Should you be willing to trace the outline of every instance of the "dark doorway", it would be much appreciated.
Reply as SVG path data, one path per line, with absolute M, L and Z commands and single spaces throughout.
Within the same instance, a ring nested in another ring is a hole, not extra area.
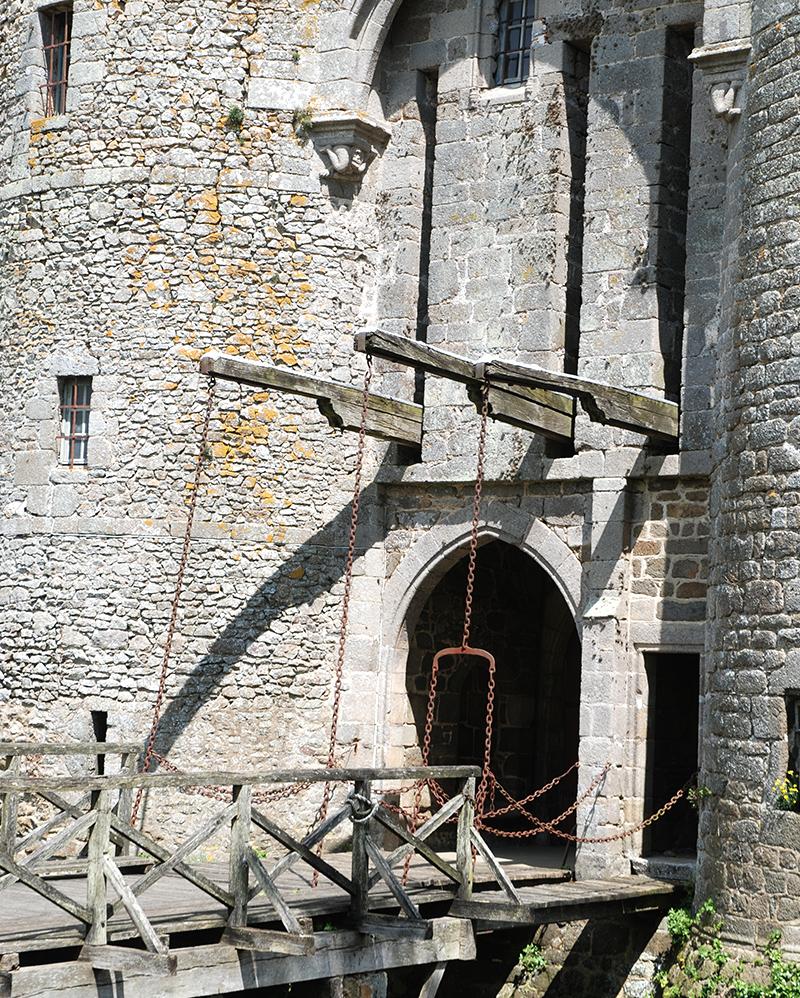
M 493 653 L 497 663 L 495 718 L 492 746 L 492 769 L 505 788 L 517 799 L 524 797 L 576 763 L 578 751 L 580 685 L 580 646 L 570 610 L 550 576 L 520 549 L 496 540 L 481 547 L 478 551 L 471 644 Z M 443 661 L 439 680 L 430 764 L 481 764 L 486 728 L 487 667 L 482 660 L 453 658 Z M 407 677 L 407 687 L 420 744 L 423 733 L 432 660 L 436 650 L 461 644 L 466 582 L 466 559 L 462 559 L 446 574 L 425 602 L 411 637 Z M 550 821 L 576 800 L 577 777 L 574 771 L 562 783 L 536 801 L 531 810 L 539 817 Z M 498 819 L 497 826 L 512 829 L 531 826 L 524 819 L 509 817 Z M 570 832 L 575 821 L 572 815 L 561 827 Z
M 696 773 L 698 766 L 699 687 L 700 659 L 698 654 L 651 653 L 645 655 L 649 691 L 646 778 L 646 814 L 651 814 L 665 803 Z M 646 830 L 643 843 L 644 855 L 693 855 L 696 851 L 698 828 L 697 812 L 683 801 Z

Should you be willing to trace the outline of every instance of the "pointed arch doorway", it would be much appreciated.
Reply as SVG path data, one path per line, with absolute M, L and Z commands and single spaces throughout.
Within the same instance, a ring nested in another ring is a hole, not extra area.
M 551 576 L 520 548 L 497 539 L 478 548 L 471 645 L 489 650 L 498 662 L 492 759 L 495 775 L 515 798 L 522 799 L 574 764 L 578 756 L 580 693 L 580 643 L 571 611 Z M 409 632 L 406 688 L 419 744 L 423 737 L 432 659 L 437 650 L 461 643 L 467 563 L 465 554 L 419 602 Z M 479 659 L 452 659 L 440 675 L 431 748 L 430 764 L 481 764 L 486 725 L 486 668 Z M 577 791 L 576 771 L 532 805 L 533 814 L 550 821 L 574 802 Z M 523 841 L 526 846 L 553 847 L 563 857 L 565 844 L 547 833 Z M 530 826 L 524 819 L 509 817 L 497 821 L 498 826 L 511 831 Z M 507 853 L 509 840 L 493 840 L 493 846 Z M 559 827 L 572 832 L 572 817 Z

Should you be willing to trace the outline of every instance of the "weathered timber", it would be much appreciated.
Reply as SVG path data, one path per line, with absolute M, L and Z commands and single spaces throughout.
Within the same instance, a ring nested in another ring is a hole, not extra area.
M 121 841 L 128 840 L 163 863 L 169 862 L 172 858 L 172 854 L 164 847 L 153 841 L 150 837 L 130 826 L 124 825 L 112 814 L 111 822 L 112 832 L 111 838 L 113 842 L 117 837 Z M 229 892 L 184 862 L 177 862 L 172 865 L 173 871 L 213 898 L 229 908 L 233 907 L 233 898 Z
M 18 840 L 17 845 L 17 851 L 27 850 L 32 844 L 43 838 L 52 830 L 72 816 L 69 812 L 61 811 L 35 828 L 25 836 Z M 89 803 L 91 799 L 91 794 L 86 794 L 73 806 L 79 811 Z
M 448 964 L 442 962 L 436 965 L 424 982 L 420 991 L 419 998 L 435 998 L 440 986 Z
M 514 362 L 491 359 L 476 365 L 476 374 L 494 384 L 501 383 L 523 387 L 547 388 L 579 398 L 585 410 L 596 421 L 671 441 L 677 440 L 679 432 L 679 408 L 677 403 L 604 383 Z
M 78 960 L 89 964 L 93 969 L 113 971 L 127 975 L 139 975 L 163 977 L 175 976 L 177 972 L 177 959 L 174 955 L 139 950 L 128 947 L 106 945 L 84 944 Z
M 252 821 L 285 847 L 299 854 L 302 859 L 315 870 L 351 895 L 356 892 L 352 881 L 310 850 L 279 826 L 263 815 L 260 811 L 253 809 L 252 814 Z
M 367 854 L 375 866 L 377 871 L 398 902 L 401 908 L 409 919 L 421 919 L 419 910 L 410 898 L 400 882 L 395 876 L 377 846 L 367 837 L 365 843 Z
M 520 897 L 512 882 L 508 877 L 501 865 L 477 830 L 472 826 L 469 830 L 469 835 L 472 843 L 491 869 L 502 889 L 513 902 L 520 903 Z
M 75 837 L 93 825 L 97 817 L 97 812 L 89 812 L 74 821 L 71 825 L 64 829 L 42 846 L 34 853 L 21 861 L 21 865 L 30 870 L 37 870 L 41 873 L 40 867 L 44 864 L 47 859 Z M 16 882 L 16 878 L 11 873 L 0 878 L 0 892 Z
M 352 887 L 351 915 L 357 920 L 366 914 L 368 907 L 369 881 L 369 857 L 367 849 L 368 830 L 372 807 L 370 798 L 371 784 L 369 780 L 358 780 L 355 785 L 354 794 L 351 800 L 353 807 L 353 815 L 351 849 L 351 877 Z M 357 801 L 366 811 L 364 815 L 357 814 L 355 807 Z
M 13 857 L 16 851 L 17 822 L 18 814 L 18 795 L 12 791 L 4 794 L 0 800 L 1 811 L 0 816 L 0 848 Z M 8 774 L 16 776 L 20 774 L 20 759 L 17 755 L 6 754 L 6 766 L 5 770 Z
M 420 918 L 401 918 L 391 915 L 381 915 L 373 913 L 368 913 L 353 922 L 354 927 L 363 934 L 381 938 L 393 938 L 428 939 L 432 938 L 433 932 L 432 921 Z
M 13 756 L 66 756 L 70 755 L 83 756 L 93 756 L 115 754 L 139 753 L 142 746 L 138 743 L 116 743 L 94 742 L 89 741 L 70 743 L 23 742 L 0 742 L 0 755 Z
M 414 847 L 415 851 L 437 869 L 457 884 L 461 884 L 462 879 L 458 871 L 441 857 L 422 840 L 410 832 L 386 812 L 382 807 L 375 812 L 375 819 L 389 830 Z
M 107 880 L 118 894 L 127 912 L 138 932 L 148 951 L 159 954 L 166 954 L 168 948 L 162 941 L 145 914 L 132 890 L 127 885 L 121 873 L 109 856 L 105 856 L 103 865 Z
M 88 926 L 92 924 L 92 914 L 89 908 L 76 902 L 61 891 L 24 867 L 17 863 L 8 856 L 0 853 L 0 868 L 14 875 L 16 879 Z
M 251 846 L 246 850 L 246 861 L 256 881 L 258 890 L 263 892 L 274 908 L 287 932 L 298 935 L 302 934 L 299 920 L 294 914 Z M 256 893 L 254 890 L 248 897 L 248 901 L 252 900 Z
M 309 955 L 313 953 L 315 948 L 315 936 L 311 934 L 303 934 L 251 928 L 230 926 L 224 931 L 221 942 L 233 946 L 237 949 L 265 953 L 276 953 L 288 955 Z
M 619 914 L 662 909 L 672 904 L 680 888 L 678 885 L 642 877 L 628 877 L 615 879 L 564 883 L 555 888 L 517 888 L 518 902 L 509 901 L 501 892 L 484 893 L 469 900 L 456 899 L 451 906 L 450 913 L 459 917 L 475 920 L 476 924 L 539 925 L 615 916 Z
M 177 975 L 159 980 L 159 998 L 199 998 L 203 996 L 324 979 L 340 975 L 352 975 L 455 960 L 466 961 L 475 958 L 475 941 L 469 921 L 447 917 L 433 920 L 431 939 L 376 939 L 365 947 L 363 934 L 352 931 L 316 933 L 314 953 L 292 956 L 255 952 L 244 962 L 235 947 L 224 945 L 194 947 L 176 951 Z M 27 967 L 11 973 L 14 998 L 97 998 L 97 985 L 94 970 L 87 962 L 78 962 Z M 125 974 L 125 998 L 153 998 L 153 978 L 142 971 Z
M 168 854 L 166 858 L 132 885 L 131 891 L 134 896 L 140 896 L 165 875 L 174 870 L 182 875 L 184 868 L 183 860 L 196 850 L 198 846 L 212 835 L 229 820 L 235 811 L 235 805 L 229 805 L 204 823 L 199 830 L 174 851 Z M 116 904 L 114 910 L 118 910 L 120 904 Z
M 106 775 L 98 776 L 28 777 L 9 775 L 0 776 L 0 792 L 29 792 L 83 790 L 116 790 L 127 788 L 149 790 L 170 788 L 274 784 L 291 784 L 311 782 L 354 782 L 358 780 L 413 781 L 429 779 L 462 779 L 480 775 L 480 769 L 472 766 L 432 766 L 379 769 L 373 768 L 357 768 L 298 770 L 275 770 L 259 773 L 248 773 L 225 771 L 212 771 L 201 773 L 150 773 Z M 65 810 L 73 805 L 63 802 Z
M 424 841 L 428 837 L 457 813 L 464 803 L 464 797 L 459 794 L 446 803 L 442 808 L 419 828 L 415 833 L 417 838 Z M 398 864 L 415 851 L 413 844 L 403 843 L 385 857 L 385 861 L 390 869 Z M 381 879 L 380 874 L 376 872 L 370 876 L 370 888 Z
M 102 945 L 107 944 L 107 922 L 108 914 L 105 858 L 110 846 L 110 801 L 108 791 L 100 791 L 94 806 L 95 819 L 90 832 L 88 846 L 87 891 L 87 907 L 91 913 L 91 924 L 86 938 L 88 943 Z
M 204 356 L 199 363 L 202 373 L 223 379 L 253 386 L 316 399 L 319 409 L 333 427 L 359 431 L 364 394 L 361 389 L 325 379 L 316 378 L 265 363 L 234 358 L 215 351 Z M 420 445 L 422 437 L 423 409 L 420 405 L 370 393 L 367 412 L 367 435 L 408 445 Z
M 306 848 L 311 848 L 319 842 L 351 814 L 351 809 L 348 803 L 336 813 L 322 822 L 315 828 L 301 841 Z M 269 875 L 274 881 L 283 873 L 292 868 L 301 858 L 299 854 L 290 851 L 276 863 Z
M 457 833 L 457 866 L 462 876 L 462 881 L 459 887 L 458 896 L 463 899 L 468 899 L 472 894 L 474 870 L 471 835 L 474 825 L 474 806 L 476 790 L 476 781 L 474 777 L 465 781 L 462 794 L 464 802 L 459 815 Z
M 466 384 L 471 401 L 480 407 L 480 383 L 483 379 L 477 376 L 474 362 L 468 359 L 403 336 L 375 331 L 358 333 L 355 338 L 356 350 L 409 366 L 421 371 Z M 568 441 L 572 438 L 574 407 L 573 398 L 543 389 L 523 390 L 513 393 L 503 387 L 495 387 L 490 402 L 490 414 L 494 419 L 556 439 Z
M 12 981 L 11 974 L 6 972 L 0 972 L 0 998 L 11 998 L 12 994 Z

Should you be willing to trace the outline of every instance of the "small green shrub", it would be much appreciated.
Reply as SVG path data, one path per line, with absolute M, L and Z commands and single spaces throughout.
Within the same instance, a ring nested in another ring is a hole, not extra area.
M 236 105 L 232 105 L 229 109 L 225 122 L 226 129 L 230 131 L 239 132 L 243 126 L 244 118 L 244 113 L 243 109 Z
M 525 979 L 531 979 L 546 969 L 548 964 L 540 946 L 535 943 L 530 943 L 523 948 L 520 955 L 518 963 L 522 970 Z

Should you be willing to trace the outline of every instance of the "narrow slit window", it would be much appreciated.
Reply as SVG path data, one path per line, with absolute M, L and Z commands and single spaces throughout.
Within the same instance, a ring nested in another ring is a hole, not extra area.
M 536 18 L 536 0 L 503 0 L 499 7 L 498 57 L 495 83 L 500 86 L 526 82 L 530 73 L 530 57 L 534 22 Z
M 70 467 L 85 466 L 88 462 L 89 425 L 92 382 L 91 377 L 69 377 L 60 379 L 60 413 L 59 462 Z
M 41 11 L 41 19 L 43 46 L 47 81 L 45 85 L 45 116 L 63 115 L 66 110 L 67 84 L 69 67 L 72 24 L 72 6 L 59 6 Z
M 788 723 L 789 757 L 789 770 L 800 774 L 800 693 L 791 693 L 786 696 Z

